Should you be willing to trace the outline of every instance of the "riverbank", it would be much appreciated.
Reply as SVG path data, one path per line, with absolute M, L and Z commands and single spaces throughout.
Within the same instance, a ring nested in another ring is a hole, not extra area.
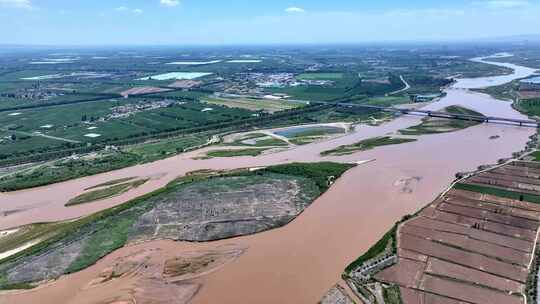
M 457 172 L 473 171 L 480 165 L 508 157 L 525 145 L 534 130 L 512 126 L 483 124 L 455 132 L 421 136 L 414 142 L 382 147 L 349 155 L 324 158 L 327 160 L 352 163 L 370 159 L 377 159 L 353 169 L 343 175 L 328 192 L 319 198 L 294 221 L 279 229 L 223 241 L 197 244 L 190 243 L 152 242 L 139 246 L 122 248 L 86 270 L 61 278 L 51 285 L 7 297 L 8 301 L 45 304 L 61 302 L 82 303 L 98 291 L 83 288 L 117 258 L 149 247 L 164 253 L 178 253 L 212 249 L 227 244 L 233 244 L 247 249 L 243 255 L 219 270 L 197 279 L 202 286 L 192 303 L 246 303 L 314 303 L 336 283 L 346 265 L 373 244 L 404 215 L 414 213 L 429 203 L 452 182 Z M 221 159 L 193 160 L 194 152 L 153 163 L 37 189 L 33 189 L 0 196 L 0 208 L 22 209 L 3 219 L 0 224 L 8 228 L 23 222 L 75 217 L 120 204 L 133 195 L 140 195 L 165 184 L 186 172 L 202 169 L 221 169 L 245 167 L 262 167 L 273 164 L 297 161 L 307 162 L 320 160 L 319 153 L 339 146 L 353 144 L 365 139 L 391 134 L 419 123 L 420 118 L 404 116 L 376 127 L 362 125 L 350 134 L 328 141 L 320 142 L 269 155 L 232 158 L 225 162 Z M 94 204 L 75 206 L 68 210 L 62 204 L 87 187 L 115 179 L 149 174 L 159 176 L 132 192 Z M 486 115 L 498 111 L 506 116 L 524 117 L 506 103 L 456 88 L 439 102 L 429 106 L 434 108 L 460 104 Z M 98 290 L 100 294 L 114 295 L 114 291 L 135 284 L 137 279 L 129 280 L 116 280 Z M 497 140 L 489 139 L 494 136 L 499 136 Z
M 523 299 L 527 299 L 526 303 L 536 303 L 536 268 L 534 264 L 538 234 L 540 230 L 540 209 L 537 205 L 540 193 L 533 189 L 537 183 L 535 175 L 540 167 L 539 163 L 516 159 L 487 170 L 482 170 L 457 181 L 430 205 L 413 216 L 409 216 L 399 223 L 365 254 L 348 266 L 344 275 L 350 285 L 366 303 L 393 303 L 414 304 L 426 301 L 448 301 L 456 299 L 473 303 L 523 303 Z M 378 300 L 378 293 L 384 294 L 382 301 Z M 467 290 L 467 293 L 460 293 L 456 290 Z M 393 292 L 396 299 L 390 298 Z
M 483 166 L 476 172 L 467 174 L 455 182 L 430 205 L 415 215 L 407 215 L 390 230 L 371 248 L 347 267 L 344 274 L 348 281 L 348 285 L 364 303 L 416 303 L 424 301 L 445 301 L 446 296 L 474 301 L 481 299 L 479 303 L 483 303 L 487 301 L 505 303 L 512 301 L 519 303 L 523 298 L 528 303 L 536 303 L 537 265 L 532 262 L 537 260 L 536 241 L 534 235 L 538 236 L 539 227 L 536 223 L 535 230 L 530 235 L 528 250 L 523 267 L 527 266 L 528 275 L 522 273 L 520 282 L 512 285 L 513 291 L 509 293 L 519 294 L 505 298 L 502 293 L 507 292 L 510 285 L 506 284 L 495 284 L 498 278 L 494 277 L 489 278 L 477 271 L 461 266 L 441 265 L 433 256 L 441 255 L 457 257 L 454 247 L 443 247 L 434 249 L 427 244 L 423 247 L 418 244 L 426 234 L 440 233 L 437 228 L 433 228 L 437 221 L 418 226 L 412 222 L 418 223 L 435 215 L 439 216 L 453 206 L 447 207 L 445 202 L 457 196 L 456 201 L 465 201 L 457 203 L 456 208 L 466 208 L 468 200 L 472 197 L 490 204 L 503 204 L 494 212 L 508 214 L 503 210 L 520 204 L 516 200 L 537 202 L 539 196 L 531 194 L 532 186 L 527 188 L 523 176 L 513 176 L 515 172 L 504 169 L 512 166 L 514 162 L 501 159 L 499 162 L 506 161 L 496 167 Z M 478 290 L 468 290 L 475 295 L 458 295 L 455 288 L 472 288 L 462 274 L 467 271 L 469 276 L 475 277 L 473 286 Z M 434 279 L 428 276 L 431 270 L 438 267 L 438 274 L 452 278 L 453 282 L 445 282 L 443 278 L 431 285 L 424 280 Z M 538 145 L 536 137 L 527 144 L 527 151 L 513 154 L 515 162 L 525 153 L 531 153 Z M 438 244 L 451 243 L 456 241 L 449 232 L 444 235 L 439 235 Z M 474 255 L 468 247 L 464 249 L 462 241 L 459 248 L 464 250 L 459 259 L 461 265 L 467 260 L 467 255 Z M 503 264 L 498 268 L 491 264 L 479 269 L 493 273 L 499 271 Z M 470 81 L 457 82 L 452 89 L 460 89 L 471 85 Z M 493 228 L 494 232 L 488 233 L 499 233 L 496 238 L 508 238 L 508 236 L 501 236 L 502 230 Z M 488 281 L 486 289 L 482 290 L 482 283 L 477 282 L 482 278 Z M 417 264 L 421 265 L 413 278 L 405 279 L 415 271 Z M 529 204 L 530 214 L 538 210 L 533 205 Z M 531 214 L 528 219 L 540 220 L 540 216 Z M 518 166 L 528 168 L 528 162 L 521 162 Z M 498 247 L 507 254 L 516 254 L 504 248 Z M 507 76 L 500 77 L 495 81 L 507 81 Z M 476 244 L 481 252 L 487 245 Z M 529 190 L 525 193 L 515 192 L 520 190 L 524 187 Z M 479 227 L 471 225 L 471 229 L 485 229 L 485 227 Z M 513 236 L 516 237 L 528 233 L 524 231 Z M 446 225 L 454 219 L 446 217 Z M 431 288 L 438 288 L 435 297 Z M 419 274 L 420 269 L 427 269 L 426 273 Z M 515 75 L 525 75 L 531 71 L 526 71 Z M 473 216 L 468 210 L 463 216 Z M 515 230 L 519 228 L 508 226 L 506 229 Z M 484 57 L 472 60 L 483 62 Z M 406 249 L 407 246 L 413 248 L 415 253 Z M 533 168 L 537 168 L 538 164 L 530 163 Z M 422 287 L 413 285 L 421 281 Z M 470 207 L 485 206 L 481 203 Z M 519 185 L 511 179 L 519 179 Z M 514 187 L 512 191 L 508 191 L 506 187 Z M 486 182 L 489 186 L 478 186 Z M 494 243 L 494 237 L 490 237 L 490 242 Z M 507 219 L 506 225 L 513 225 Z M 491 248 L 493 254 L 498 248 Z M 500 252 L 496 257 L 501 260 Z M 440 211 L 433 211 L 440 208 L 445 207 Z M 427 255 L 417 253 L 425 251 Z M 420 290 L 428 290 L 427 294 Z M 381 282 L 391 285 L 381 285 Z M 455 270 L 459 266 L 462 270 Z M 460 221 L 468 223 L 465 219 Z M 489 259 L 484 262 L 489 264 Z M 533 157 L 524 156 L 528 159 Z M 502 181 L 500 176 L 504 176 Z
M 126 245 L 160 239 L 182 241 L 205 242 L 253 234 L 285 225 L 294 219 L 318 197 L 323 193 L 346 171 L 357 164 L 320 163 L 290 164 L 262 168 L 255 170 L 242 169 L 222 172 L 205 171 L 195 172 L 169 183 L 166 187 L 117 207 L 78 220 L 26 226 L 0 239 L 0 246 L 3 251 L 14 252 L 0 259 L 0 289 L 16 289 L 22 286 L 28 287 L 37 286 L 43 281 L 56 279 L 62 275 L 82 270 L 97 262 L 100 258 Z

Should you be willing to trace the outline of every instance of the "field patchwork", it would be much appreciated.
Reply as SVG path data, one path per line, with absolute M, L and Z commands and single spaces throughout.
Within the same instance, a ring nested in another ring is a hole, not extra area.
M 540 206 L 537 200 L 540 194 L 538 178 L 540 174 L 540 163 L 521 161 L 516 161 L 510 164 L 477 174 L 459 183 L 451 190 L 413 217 L 407 217 L 391 232 L 392 246 L 372 247 L 370 258 L 357 261 L 347 268 L 347 275 L 359 294 L 367 299 L 367 303 L 377 303 L 374 286 L 398 286 L 402 304 L 431 303 L 505 303 L 523 303 L 525 293 L 533 301 L 535 294 L 533 290 L 536 283 L 537 267 L 534 263 L 536 237 L 540 227 Z M 385 261 L 391 261 L 380 266 Z

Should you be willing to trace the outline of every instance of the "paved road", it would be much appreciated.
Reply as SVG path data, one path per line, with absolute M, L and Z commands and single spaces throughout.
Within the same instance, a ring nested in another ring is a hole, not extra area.
M 405 87 L 401 89 L 387 94 L 387 96 L 389 96 L 401 93 L 402 92 L 409 90 L 411 86 L 409 84 L 404 78 L 401 74 L 400 77 L 400 78 L 403 83 L 405 86 Z

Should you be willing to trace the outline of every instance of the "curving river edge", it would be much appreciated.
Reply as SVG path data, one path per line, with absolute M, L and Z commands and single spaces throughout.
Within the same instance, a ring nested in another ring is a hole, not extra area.
M 336 283 L 346 265 L 374 243 L 404 215 L 413 213 L 429 203 L 453 181 L 456 172 L 471 171 L 483 164 L 493 163 L 523 148 L 535 130 L 513 126 L 483 124 L 453 133 L 421 136 L 418 141 L 401 145 L 384 147 L 347 156 L 323 158 L 330 161 L 353 162 L 375 159 L 346 173 L 328 192 L 317 200 L 298 218 L 285 227 L 262 233 L 228 240 L 205 243 L 178 243 L 166 241 L 151 242 L 123 248 L 106 257 L 95 265 L 78 273 L 63 277 L 52 283 L 30 291 L 0 295 L 0 302 L 13 303 L 98 303 L 124 292 L 128 293 L 137 287 L 137 277 L 114 280 L 96 290 L 88 287 L 89 283 L 119 258 L 144 250 L 158 251 L 157 256 L 216 249 L 226 245 L 247 248 L 243 254 L 223 267 L 195 280 L 201 287 L 192 301 L 198 303 L 316 303 L 326 291 Z M 297 161 L 320 161 L 319 152 L 371 137 L 385 135 L 418 123 L 420 118 L 404 116 L 378 127 L 358 126 L 355 132 L 340 138 L 254 158 L 244 157 L 230 159 L 192 160 L 200 151 L 192 152 L 157 162 L 39 188 L 0 195 L 0 208 L 15 207 L 23 210 L 12 217 L 0 220 L 0 230 L 38 221 L 50 221 L 74 218 L 114 206 L 164 185 L 177 176 L 199 169 L 229 169 L 243 167 L 255 167 Z M 511 67 L 515 71 L 511 76 L 464 79 L 447 89 L 447 96 L 426 108 L 436 110 L 455 104 L 467 107 L 486 115 L 521 118 L 525 117 L 511 108 L 511 104 L 467 89 L 499 84 L 531 74 L 534 70 L 519 66 L 499 63 L 491 63 Z M 87 187 L 116 178 L 155 175 L 152 181 L 140 188 L 119 197 L 75 208 L 64 208 L 65 202 Z M 496 134 L 497 140 L 489 139 Z

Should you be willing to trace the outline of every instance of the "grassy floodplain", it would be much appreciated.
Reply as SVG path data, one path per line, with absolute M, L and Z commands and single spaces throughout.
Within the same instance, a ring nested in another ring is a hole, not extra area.
M 356 122 L 368 120 L 372 117 L 378 117 L 382 115 L 379 111 L 348 109 L 338 107 L 322 106 L 314 106 L 283 112 L 259 118 L 250 118 L 250 121 L 243 124 L 233 123 L 227 123 L 222 126 L 218 126 L 212 131 L 200 130 L 197 135 L 183 135 L 163 140 L 154 140 L 125 146 L 117 150 L 79 155 L 79 157 L 43 162 L 36 158 L 37 164 L 26 170 L 22 170 L 15 173 L 0 177 L 0 191 L 6 192 L 36 187 L 67 180 L 114 170 L 138 164 L 162 159 L 202 145 L 207 143 L 211 136 L 220 132 L 231 132 L 238 129 L 242 130 L 260 127 L 269 128 L 310 123 L 323 123 L 347 121 Z M 92 147 L 81 149 L 68 150 L 65 156 L 71 155 L 77 152 L 86 153 L 93 151 Z M 51 157 L 62 154 L 53 152 Z M 45 157 L 46 161 L 50 157 L 46 153 Z M 24 157 L 25 162 L 29 161 Z
M 260 147 L 279 146 L 283 147 L 288 145 L 287 143 L 281 140 L 274 138 L 269 138 L 267 137 L 256 141 L 254 145 L 249 145 L 251 146 Z
M 396 238 L 396 231 L 398 225 L 396 224 L 393 228 L 386 233 L 380 240 L 371 247 L 363 254 L 346 267 L 345 272 L 346 274 L 349 273 L 363 264 L 368 261 L 381 256 L 386 253 L 395 253 L 397 249 Z
M 371 117 L 380 118 L 388 114 L 373 111 L 338 108 L 315 111 L 308 105 L 281 100 L 261 100 L 262 96 L 281 93 L 306 101 L 349 101 L 378 105 L 391 105 L 409 102 L 407 93 L 435 93 L 448 82 L 447 77 L 459 74 L 465 77 L 506 73 L 508 69 L 468 61 L 478 50 L 453 50 L 456 56 L 444 57 L 450 51 L 440 49 L 410 50 L 406 48 L 389 51 L 376 48 L 347 48 L 338 50 L 253 50 L 253 59 L 244 60 L 237 54 L 231 54 L 226 51 L 190 50 L 183 56 L 172 50 L 138 50 L 141 56 L 134 56 L 114 50 L 75 50 L 79 54 L 68 60 L 50 61 L 56 64 L 36 64 L 51 56 L 50 50 L 37 50 L 23 54 L 7 52 L 0 59 L 0 139 L 0 167 L 34 163 L 33 169 L 0 178 L 0 191 L 9 191 L 34 187 L 160 159 L 204 144 L 199 133 L 204 132 L 205 141 L 220 133 L 326 122 L 357 122 Z M 125 97 L 119 93 L 144 86 L 172 91 Z M 400 77 L 406 79 L 412 89 L 396 96 L 385 96 L 403 87 Z M 196 78 L 192 87 L 174 86 L 178 78 Z M 287 77 L 289 82 L 280 83 L 277 88 L 260 86 L 272 76 L 272 82 Z M 191 143 L 170 138 L 198 134 Z M 315 138 L 294 138 L 296 144 L 311 143 Z M 240 97 L 215 100 L 211 97 L 220 94 Z M 209 64 L 171 65 L 172 62 Z M 88 164 L 80 164 L 76 157 L 83 157 Z M 108 151 L 108 147 L 117 147 L 120 151 Z M 279 144 L 274 141 L 260 145 Z
M 117 196 L 130 190 L 138 187 L 142 185 L 147 182 L 147 178 L 135 181 L 126 183 L 122 183 L 105 188 L 84 193 L 74 198 L 70 199 L 66 206 L 71 206 L 83 204 L 92 202 L 115 196 Z
M 399 131 L 402 135 L 414 135 L 437 134 L 442 133 L 453 132 L 477 125 L 482 123 L 481 122 L 469 120 L 444 119 L 427 117 L 423 119 L 421 124 L 404 129 Z M 443 112 L 455 114 L 464 114 L 482 117 L 484 116 L 482 114 L 475 111 L 458 106 L 451 106 L 444 109 Z
M 119 169 L 138 164 L 158 160 L 174 154 L 180 153 L 186 149 L 198 146 L 207 142 L 203 138 L 197 137 L 187 137 L 173 140 L 149 144 L 131 146 L 121 151 L 113 151 L 77 158 L 69 158 L 61 160 L 44 163 L 23 171 L 0 178 L 0 191 L 12 191 L 41 186 L 45 185 Z
M 175 202 L 177 197 L 184 195 L 185 191 L 202 195 L 200 199 L 206 201 L 205 195 L 212 193 L 211 189 L 225 193 L 237 193 L 237 186 L 246 187 L 263 187 L 269 182 L 280 184 L 291 183 L 296 184 L 300 191 L 295 198 L 305 208 L 318 196 L 326 191 L 331 185 L 333 181 L 355 165 L 325 162 L 321 163 L 289 164 L 268 167 L 257 171 L 237 170 L 226 172 L 200 171 L 175 180 L 165 187 L 116 207 L 73 221 L 43 224 L 35 224 L 22 227 L 14 233 L 0 239 L 1 253 L 18 248 L 30 242 L 37 242 L 31 247 L 0 260 L 0 289 L 15 289 L 21 287 L 32 287 L 33 282 L 45 279 L 42 275 L 46 272 L 48 280 L 66 273 L 76 272 L 91 265 L 104 256 L 126 244 L 133 235 L 133 227 L 144 213 L 164 202 Z M 74 253 L 76 257 L 72 259 L 62 259 L 66 250 Z M 284 219 L 274 224 L 283 225 L 292 219 L 286 214 Z M 42 267 L 54 267 L 54 272 L 43 271 Z M 232 204 L 229 212 L 237 212 Z M 188 198 L 187 203 L 197 203 Z M 271 228 L 263 225 L 264 230 Z
M 126 178 L 121 178 L 113 180 L 90 187 L 85 189 L 86 190 L 90 190 L 98 188 L 110 186 L 119 184 L 124 183 L 137 178 L 135 177 L 128 177 Z
M 540 151 L 537 151 L 531 154 L 531 156 L 533 156 L 535 161 L 540 162 Z
M 501 85 L 497 86 L 493 86 L 483 89 L 474 89 L 474 91 L 490 95 L 496 99 L 503 100 L 507 100 L 511 101 L 515 100 L 518 96 L 517 92 L 519 88 L 519 80 L 517 80 Z
M 4 192 L 24 189 L 41 186 L 85 176 L 97 174 L 137 164 L 138 159 L 135 155 L 123 153 L 104 153 L 92 159 L 68 159 L 51 162 L 36 166 L 23 171 L 0 178 L 0 190 Z
M 325 139 L 343 134 L 344 134 L 348 131 L 345 128 L 337 126 L 327 126 L 324 125 L 320 126 L 300 126 L 286 129 L 274 132 L 276 134 L 288 138 L 290 142 L 296 145 L 303 145 L 312 143 L 319 140 Z
M 514 105 L 519 111 L 528 115 L 528 116 L 535 117 L 540 117 L 540 99 L 535 98 L 533 99 L 525 99 L 517 101 Z
M 255 147 L 285 147 L 289 144 L 284 141 L 263 133 L 249 133 L 237 139 L 231 143 L 227 143 L 226 145 L 244 146 Z
M 265 151 L 269 149 L 265 148 L 262 148 L 260 149 L 239 149 L 223 150 L 219 150 L 211 151 L 207 153 L 205 158 L 225 158 L 229 157 L 250 156 L 256 156 L 260 155 Z
M 368 150 L 373 149 L 380 146 L 395 145 L 416 141 L 416 139 L 402 138 L 394 138 L 387 136 L 383 137 L 379 137 L 363 140 L 354 144 L 350 145 L 344 145 L 339 147 L 335 149 L 324 151 L 320 153 L 323 156 L 335 156 L 352 154 L 359 151 L 364 151 Z

